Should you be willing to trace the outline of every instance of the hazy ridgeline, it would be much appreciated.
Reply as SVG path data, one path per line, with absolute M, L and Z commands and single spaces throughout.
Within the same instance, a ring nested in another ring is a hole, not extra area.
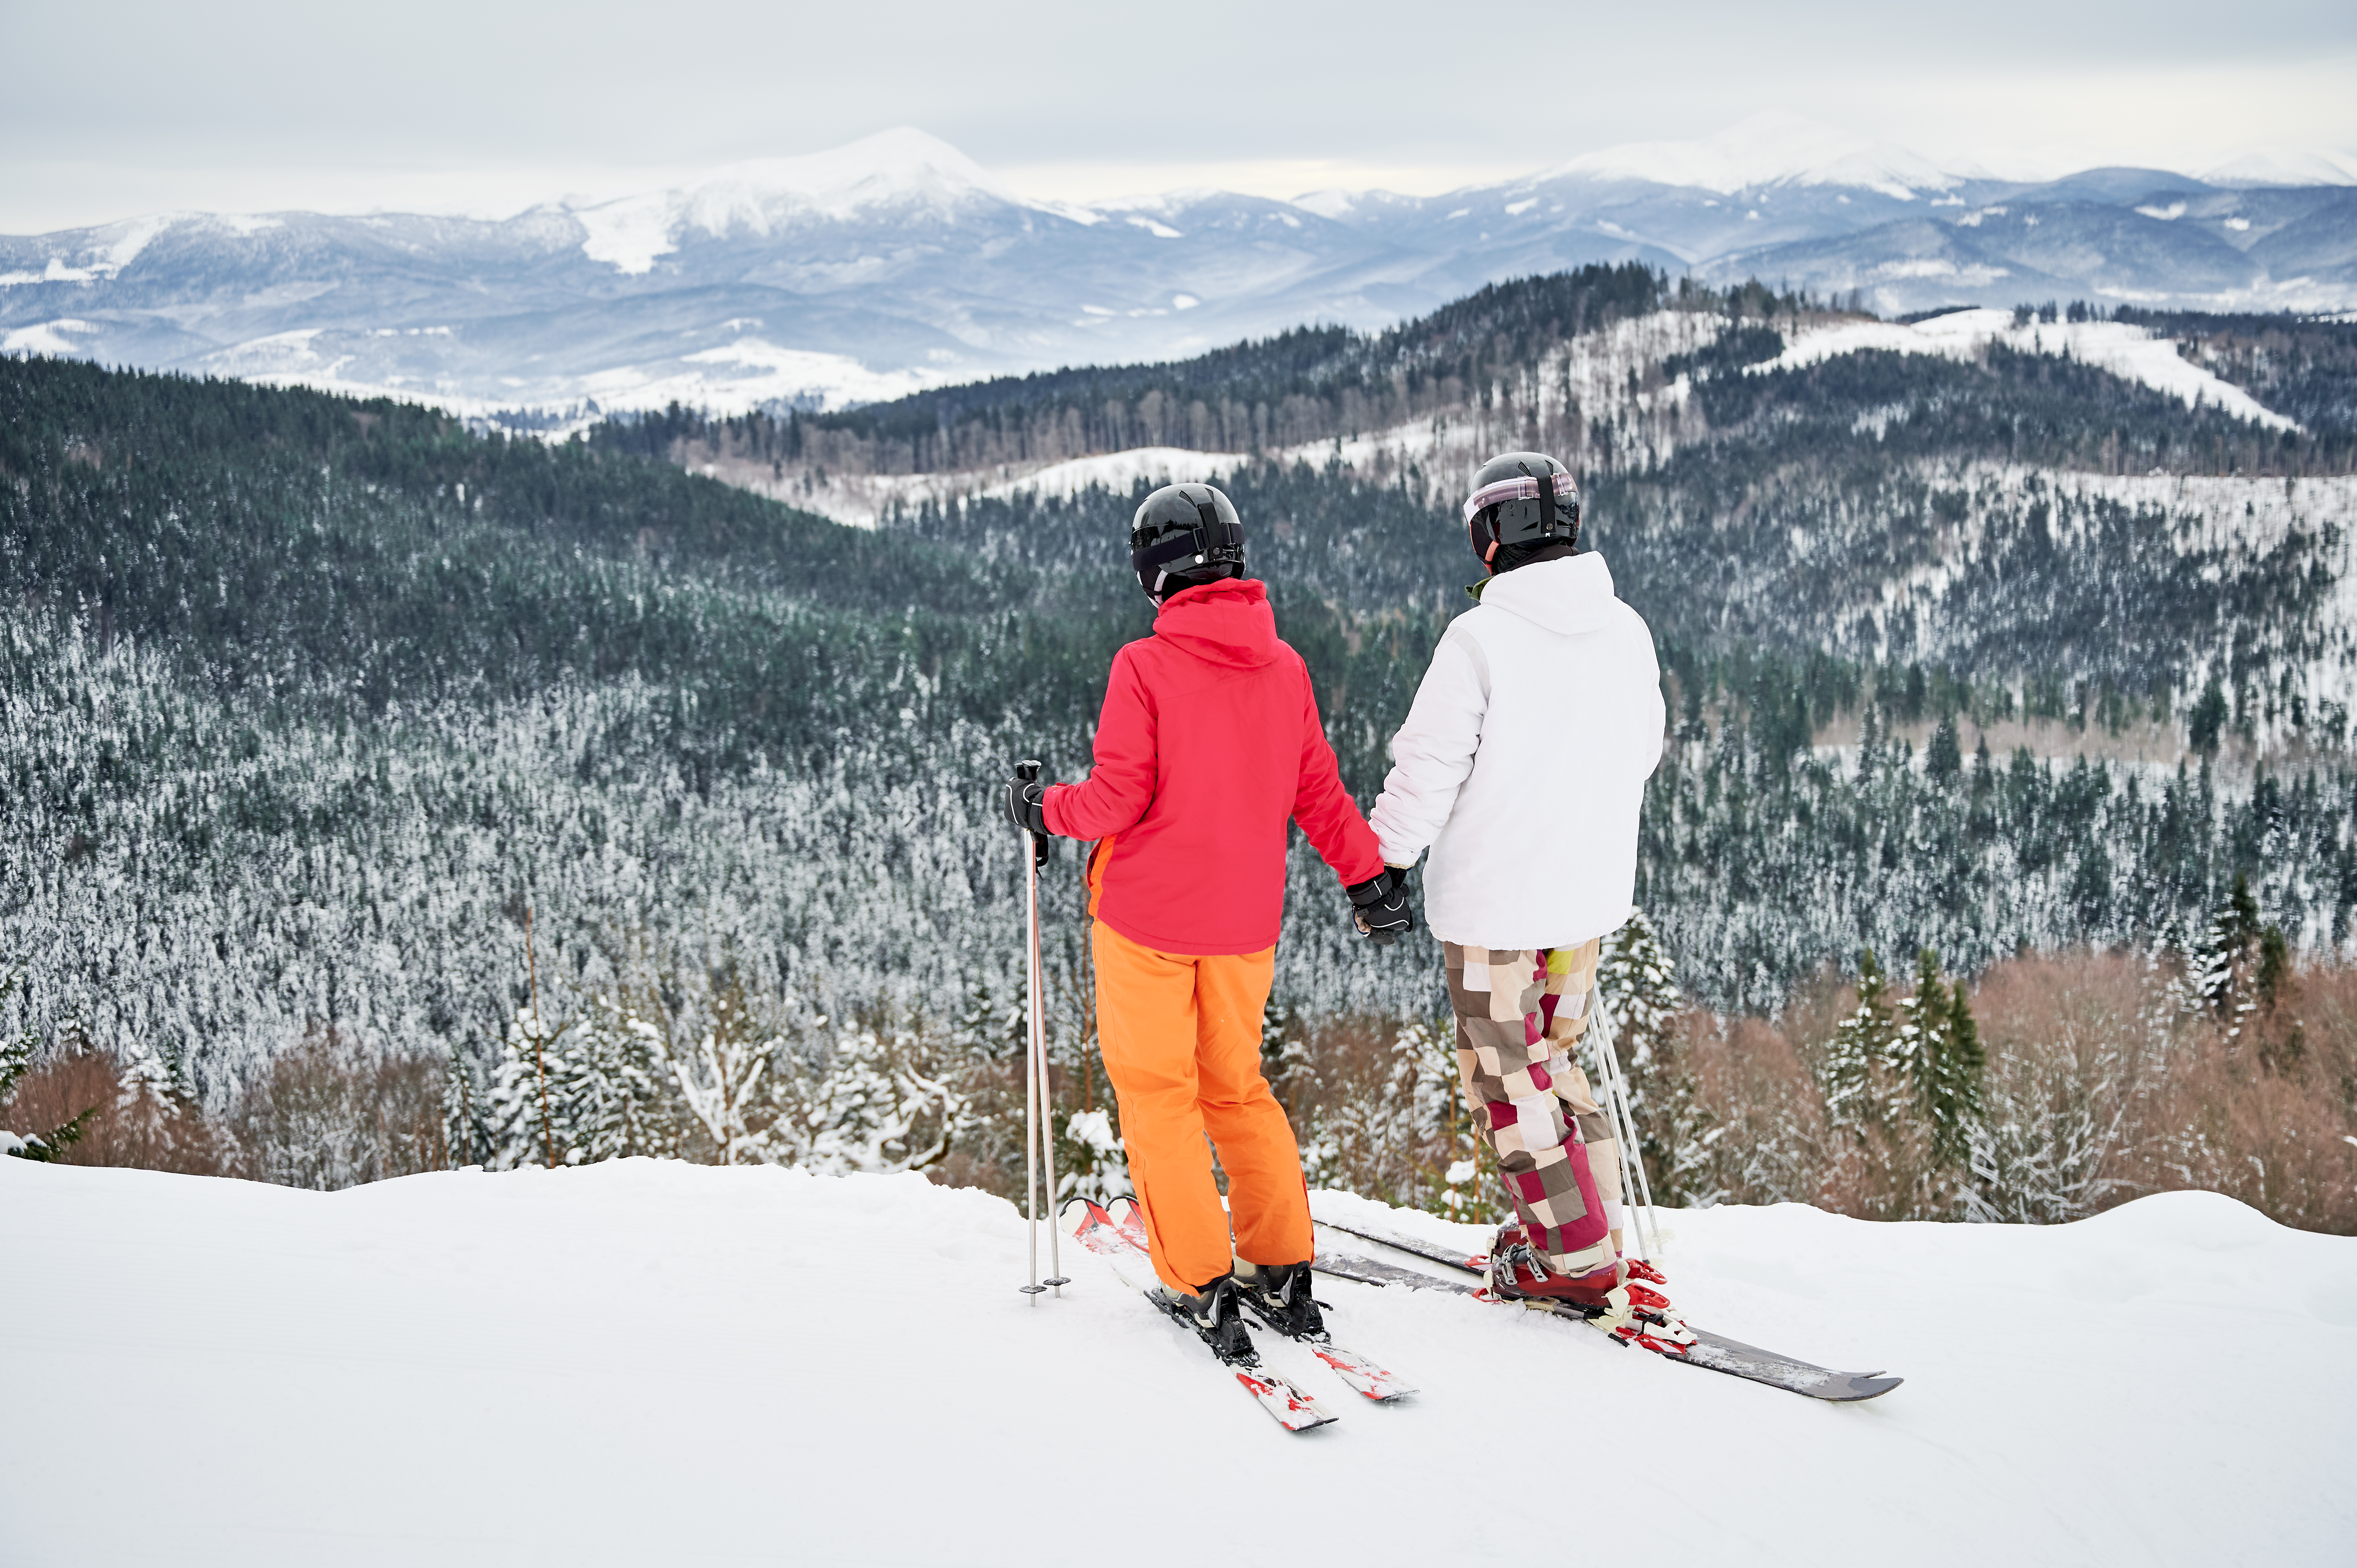
M 602 444 L 480 440 L 425 410 L 11 360 L 0 363 L 0 958 L 24 971 L 0 1017 L 33 1064 L 0 1119 L 20 1133 L 55 1128 L 116 1090 L 66 1157 L 184 1164 L 328 1186 L 429 1165 L 658 1152 L 1009 1179 L 1021 867 L 991 792 L 1016 757 L 1078 770 L 1112 650 L 1148 623 L 1121 556 L 1128 496 L 957 503 L 848 531 Z M 1809 1002 L 1870 946 L 1903 970 L 1929 945 L 1954 975 L 2039 975 L 2017 952 L 2191 950 L 2239 873 L 2326 997 L 2357 906 L 2356 805 L 2332 607 L 2348 541 L 2293 478 L 2263 547 L 2125 491 L 2091 493 L 2002 458 L 1996 427 L 2058 459 L 2126 432 L 2136 462 L 2244 441 L 2237 426 L 2100 377 L 1999 362 L 1791 378 L 1786 403 L 1710 414 L 1674 456 L 1589 473 L 1596 538 L 1662 639 L 1676 734 L 1649 803 L 1640 894 L 1692 1000 L 1693 1080 L 1722 1126 L 1777 1121 L 1711 1149 L 1812 1147 Z M 1465 572 L 1461 538 L 1415 473 L 1257 463 L 1230 477 L 1286 635 L 1308 660 L 1347 781 L 1363 802 Z M 1271 1057 L 1323 1178 L 1426 1201 L 1476 1204 L 1437 1040 L 1437 956 L 1426 940 L 1379 953 L 1349 938 L 1331 875 L 1297 844 Z M 1091 1060 L 1076 854 L 1064 846 L 1047 875 L 1061 1130 L 1087 1180 L 1119 1180 L 1107 1095 Z M 2301 1010 L 2306 1055 L 2221 1053 L 2205 1068 L 2348 1124 L 2353 1087 L 2327 1015 Z M 1698 1198 L 1790 1196 L 1873 1212 L 1873 1182 L 1732 1168 L 1684 1189 Z M 2268 451 L 2278 467 L 2325 462 L 2325 434 Z M 2193 1081 L 2196 1046 L 2170 1044 L 2158 1082 Z M 2157 1177 L 2119 1152 L 2097 1197 Z M 1913 1144 L 1894 1135 L 1876 1168 L 1904 1168 Z M 1921 565 L 1953 554 L 1961 569 L 1926 588 Z

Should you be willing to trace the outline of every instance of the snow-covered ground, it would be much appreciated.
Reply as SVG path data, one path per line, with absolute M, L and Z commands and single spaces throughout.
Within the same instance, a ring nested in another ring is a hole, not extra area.
M 2172 1194 L 2057 1230 L 1863 1224 L 1794 1207 L 1670 1214 L 1669 1273 L 1694 1318 L 1722 1332 L 1847 1369 L 1901 1372 L 1906 1385 L 1874 1403 L 1835 1407 L 1622 1349 L 1579 1326 L 1452 1296 L 1327 1283 L 1345 1337 L 1422 1386 L 1395 1407 L 1362 1403 L 1287 1345 L 1275 1359 L 1343 1417 L 1318 1434 L 1288 1436 L 1089 1254 L 1066 1251 L 1063 1297 L 1026 1305 L 1023 1223 L 1004 1201 L 908 1177 L 834 1178 L 633 1161 L 557 1172 L 428 1175 L 328 1196 L 204 1178 L 0 1162 L 1 1562 L 113 1564 L 633 1563 L 1403 1563 L 1609 1558 L 1657 1563 L 2343 1563 L 2357 1538 L 2357 1241 L 2288 1231 L 2218 1196 Z M 1364 1201 L 1318 1194 L 1329 1219 Z

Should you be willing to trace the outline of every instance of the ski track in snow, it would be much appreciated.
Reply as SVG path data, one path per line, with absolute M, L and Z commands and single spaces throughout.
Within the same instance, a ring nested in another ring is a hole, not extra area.
M 1026 1305 L 1023 1222 L 1005 1201 L 905 1176 L 839 1178 L 632 1161 L 557 1172 L 442 1173 L 327 1195 L 209 1178 L 0 1161 L 0 1248 L 16 1281 L 0 1317 L 14 1420 L 0 1431 L 0 1560 L 92 1564 L 690 1563 L 1017 1564 L 1116 1549 L 1123 1563 L 1469 1562 L 1559 1540 L 1577 1497 L 1606 1485 L 1649 1563 L 1856 1564 L 2341 1563 L 2357 1530 L 2357 1240 L 2289 1231 L 2216 1195 L 2169 1194 L 2066 1228 L 1864 1224 L 1796 1206 L 1667 1212 L 1669 1275 L 1695 1322 L 1824 1365 L 1903 1374 L 1906 1385 L 1869 1405 L 1829 1406 L 1620 1348 L 1581 1326 L 1451 1296 L 1324 1281 L 1341 1337 L 1422 1387 L 1398 1407 L 1359 1401 L 1292 1344 L 1269 1355 L 1342 1419 L 1306 1437 L 1281 1432 L 1190 1341 L 1116 1283 L 1103 1260 L 1067 1248 L 1063 1297 Z M 1324 1192 L 1314 1201 L 1478 1247 L 1483 1232 Z M 1525 1485 L 1501 1483 L 1499 1456 L 1544 1433 L 1565 1447 Z

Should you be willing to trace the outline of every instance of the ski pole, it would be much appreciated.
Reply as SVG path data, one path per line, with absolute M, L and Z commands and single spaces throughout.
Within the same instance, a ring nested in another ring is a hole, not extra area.
M 1031 833 L 1026 845 L 1027 897 L 1027 1023 L 1026 1053 L 1027 1105 L 1026 1165 L 1030 1283 L 1021 1290 L 1031 1297 L 1068 1282 L 1060 1276 L 1059 1239 L 1050 1228 L 1051 1276 L 1044 1286 L 1039 1281 L 1037 1260 L 1039 1211 L 1039 1159 L 1045 1154 L 1049 1197 L 1055 1187 L 1051 1135 L 1043 1138 L 1042 1098 L 1045 1087 L 1044 1004 L 1038 875 L 1048 847 L 1044 836 Z M 1017 765 L 1017 778 L 1027 784 L 1037 779 L 1042 768 L 1039 760 L 1026 760 Z
M 1038 875 L 1048 851 L 1048 841 L 1043 835 L 1034 835 L 1030 880 L 1032 888 L 1029 968 L 1033 998 L 1031 1049 L 1042 1111 L 1039 1131 L 1046 1204 L 1050 1217 L 1048 1227 L 1050 1254 L 1050 1276 L 1045 1283 L 1052 1288 L 1070 1282 L 1060 1274 L 1060 1230 L 1053 1218 L 1058 1207 L 1059 1187 L 1053 1147 L 1054 1116 L 1045 1039 L 1045 982 L 1041 953 L 1041 924 L 1038 910 Z
M 1642 1160 L 1641 1138 L 1634 1119 L 1632 1100 L 1617 1052 L 1617 1032 L 1603 1006 L 1600 986 L 1596 996 L 1604 1028 L 1599 1037 L 1601 1052 L 1609 1072 L 1621 1134 L 1624 1192 L 1632 1208 L 1639 1206 L 1637 1228 L 1641 1255 L 1651 1261 L 1660 1262 L 1659 1240 L 1648 1176 Z
M 1660 1262 L 1660 1251 L 1649 1179 L 1644 1166 L 1627 1084 L 1619 1062 L 1614 1031 L 1599 984 L 1591 993 L 1591 1048 L 1613 1112 L 1625 1202 L 1631 1210 L 1641 1255 L 1652 1262 Z

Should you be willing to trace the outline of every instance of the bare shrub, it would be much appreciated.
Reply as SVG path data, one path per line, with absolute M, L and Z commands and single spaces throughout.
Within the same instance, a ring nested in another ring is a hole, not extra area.
M 235 1144 L 188 1099 L 144 1074 L 131 1071 L 109 1054 L 79 1046 L 31 1069 L 19 1080 L 9 1105 L 11 1118 L 31 1127 L 62 1126 L 85 1112 L 95 1112 L 83 1124 L 81 1136 L 59 1153 L 59 1164 L 136 1168 L 187 1174 L 232 1174 L 236 1164 Z
M 2146 961 L 2120 952 L 2078 952 L 2016 958 L 1991 968 L 1972 997 L 1987 1055 L 1983 1125 L 1974 1151 L 1975 1218 L 2030 1223 L 2059 1223 L 2084 1217 L 2140 1190 L 2124 1164 L 2124 1151 L 2138 1138 L 2179 1022 L 2169 1017 L 2166 978 Z
M 2357 1234 L 2357 1121 L 2351 1109 L 2348 1028 L 2350 999 L 2357 980 L 2345 966 L 2314 966 L 2294 973 L 2271 1006 L 2233 1033 L 2204 1021 L 2180 1032 L 2140 1110 L 2138 1133 L 2119 1160 L 2122 1183 L 2138 1192 L 2192 1187 L 2233 1196 L 2287 1225 L 2339 1234 Z
M 1826 1124 L 1822 1097 L 1789 1036 L 1765 1020 L 1750 1017 L 1720 1017 L 1695 1008 L 1684 1015 L 1679 1024 L 1684 1059 L 1696 1082 L 1696 1102 L 1709 1121 L 1688 1174 L 1682 1176 L 1674 1201 L 1700 1207 L 1723 1202 L 1755 1204 L 1814 1200 L 1820 1197 Z
M 239 1148 L 238 1174 L 282 1186 L 332 1190 L 448 1165 L 444 1134 L 442 1064 L 430 1058 L 382 1054 L 368 1049 L 331 1027 L 312 1032 L 296 1047 L 276 1058 L 238 1098 L 225 1122 Z
M 1933 1160 L 1927 1128 L 1901 1115 L 1842 1130 L 1830 1125 L 1818 1067 L 1828 1041 L 1857 1004 L 1857 992 L 1824 980 L 1800 992 L 1778 1021 L 1686 1013 L 1676 1026 L 1704 1127 L 1665 1195 L 1681 1203 L 1805 1201 L 1861 1219 L 1974 1219 L 2050 1224 L 2078 1219 L 2148 1193 L 2191 1187 L 2227 1193 L 2290 1226 L 2357 1234 L 2357 969 L 2324 961 L 2298 968 L 2279 983 L 2273 1001 L 2225 1018 L 2185 1005 L 2186 983 L 2172 963 L 2127 953 L 2079 950 L 2018 957 L 1993 965 L 1969 994 L 1988 1058 L 1968 1176 Z M 1901 1101 L 1896 1083 L 1881 1098 Z

